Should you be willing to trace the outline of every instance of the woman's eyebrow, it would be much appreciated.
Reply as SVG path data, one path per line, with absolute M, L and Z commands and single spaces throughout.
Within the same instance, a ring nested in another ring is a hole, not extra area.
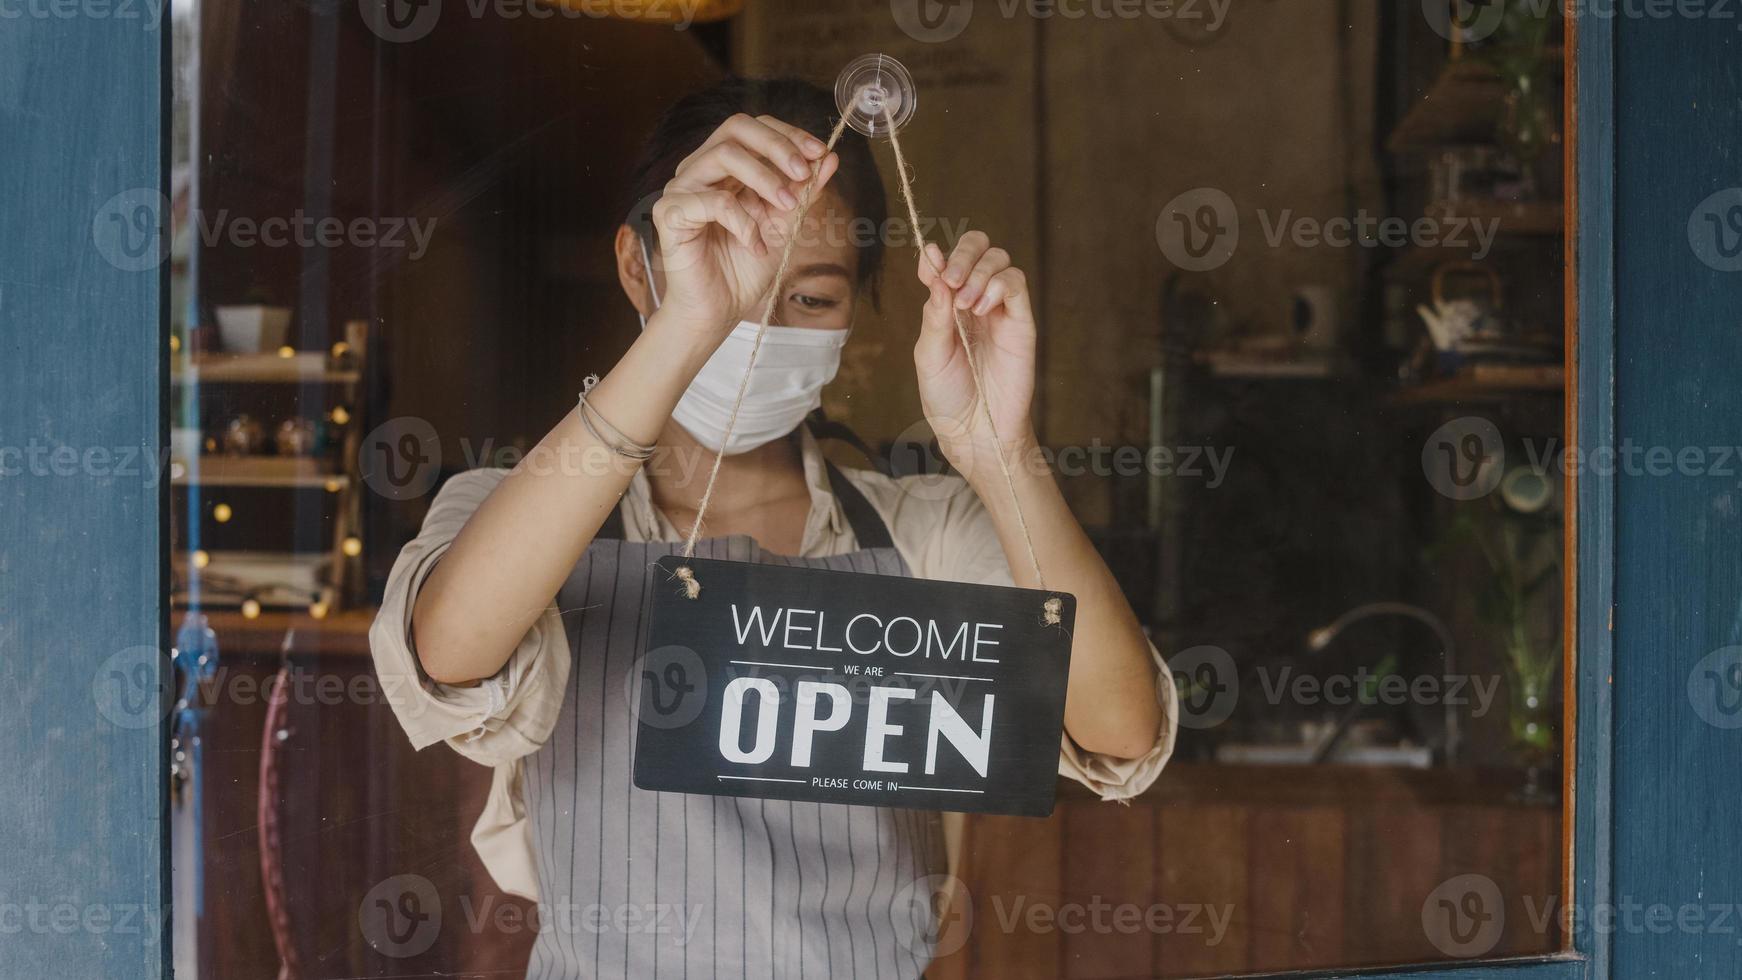
M 791 274 L 794 279 L 816 276 L 838 276 L 842 278 L 851 278 L 849 271 L 843 266 L 837 263 L 827 262 L 807 264 L 794 270 Z

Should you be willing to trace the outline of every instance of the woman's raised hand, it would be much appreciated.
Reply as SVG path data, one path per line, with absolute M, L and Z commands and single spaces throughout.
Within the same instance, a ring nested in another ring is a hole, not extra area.
M 826 152 L 825 143 L 798 127 L 769 116 L 738 114 L 725 121 L 696 151 L 682 161 L 651 212 L 657 235 L 657 263 L 665 275 L 659 314 L 716 345 L 741 319 L 760 319 L 786 237 L 794 232 L 798 204 L 815 163 L 820 162 L 817 194 L 838 169 L 838 156 Z
M 972 230 L 963 235 L 948 258 L 936 245 L 928 244 L 918 262 L 918 278 L 930 290 L 914 355 L 922 406 L 946 459 L 972 482 L 1000 472 L 992 453 L 1001 453 L 1008 462 L 1033 446 L 1034 435 L 1029 413 L 1035 386 L 1036 327 L 1025 277 L 1004 250 L 993 246 L 984 233 Z M 954 318 L 958 310 L 980 366 L 980 391 L 963 348 Z M 979 402 L 983 396 L 996 426 L 996 443 Z

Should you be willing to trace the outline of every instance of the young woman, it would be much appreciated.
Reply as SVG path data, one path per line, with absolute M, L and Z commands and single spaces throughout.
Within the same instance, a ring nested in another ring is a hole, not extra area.
M 868 143 L 850 131 L 825 155 L 835 109 L 827 93 L 795 81 L 730 81 L 679 102 L 660 122 L 641 165 L 636 198 L 653 201 L 650 224 L 633 217 L 616 234 L 618 278 L 645 327 L 624 357 L 513 471 L 475 470 L 449 480 L 394 568 L 371 642 L 379 672 L 417 692 L 394 708 L 418 748 L 441 740 L 496 771 L 492 794 L 472 840 L 502 889 L 540 900 L 541 923 L 529 977 L 917 977 L 929 959 L 933 892 L 946 863 L 934 813 L 645 792 L 631 786 L 634 665 L 649 560 L 670 553 L 694 523 L 715 452 L 727 452 L 703 524 L 699 555 L 1036 587 L 1030 559 L 997 455 L 1010 460 L 1033 548 L 1051 586 L 1078 599 L 1059 769 L 1111 800 L 1136 795 L 1153 781 L 1173 748 L 1173 686 L 1112 578 L 1037 458 L 1030 418 L 1037 332 L 1024 275 L 979 232 L 914 262 L 929 295 L 911 336 L 924 412 L 961 479 L 902 480 L 828 465 L 803 423 L 835 371 L 858 304 L 874 294 L 884 244 L 853 230 L 885 228 L 886 201 Z M 966 310 L 998 436 L 994 441 L 951 317 Z M 771 287 L 779 300 L 729 439 L 731 409 Z M 815 165 L 820 187 L 802 227 L 792 219 Z M 786 235 L 800 236 L 785 280 L 772 282 Z M 637 444 L 656 446 L 643 466 Z

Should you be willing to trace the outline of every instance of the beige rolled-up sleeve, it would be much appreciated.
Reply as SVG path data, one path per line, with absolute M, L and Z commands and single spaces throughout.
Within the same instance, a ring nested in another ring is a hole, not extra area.
M 508 472 L 500 469 L 479 469 L 452 477 L 434 500 L 419 535 L 402 550 L 390 574 L 380 610 L 370 629 L 370 645 L 375 669 L 392 709 L 416 750 L 444 741 L 463 756 L 493 768 L 492 787 L 470 837 L 476 851 L 500 889 L 535 901 L 540 898 L 528 817 L 521 791 L 522 759 L 536 751 L 548 738 L 559 714 L 571 666 L 567 639 L 554 601 L 523 637 L 499 673 L 469 688 L 432 682 L 422 670 L 415 651 L 411 617 L 418 591 L 471 515 Z
M 450 479 L 435 499 L 418 536 L 402 550 L 390 573 L 381 608 L 369 632 L 374 666 L 397 718 L 417 750 L 443 740 L 463 755 L 486 766 L 502 767 L 536 751 L 546 741 L 559 714 L 571 664 L 566 637 L 554 600 L 525 635 L 498 674 L 470 687 L 437 684 L 423 673 L 415 651 L 411 625 L 416 595 L 470 516 L 507 473 L 502 469 L 482 469 L 465 472 Z
M 894 481 L 856 471 L 855 482 L 884 516 L 897 546 L 919 578 L 1012 586 L 1013 579 L 989 512 L 964 480 L 934 476 L 908 477 Z M 1127 759 L 1090 752 L 1077 745 L 1066 732 L 1062 736 L 1058 773 L 1077 781 L 1107 801 L 1125 800 L 1140 794 L 1152 786 L 1174 751 L 1178 715 L 1177 693 L 1170 672 L 1158 651 L 1150 644 L 1161 702 L 1161 723 L 1150 749 L 1140 757 Z

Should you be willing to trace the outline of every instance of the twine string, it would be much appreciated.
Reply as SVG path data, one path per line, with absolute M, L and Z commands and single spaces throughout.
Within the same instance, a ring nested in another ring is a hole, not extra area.
M 952 305 L 952 315 L 958 338 L 967 359 L 976 390 L 976 395 L 994 445 L 994 454 L 1008 489 L 1036 581 L 1042 592 L 1047 589 L 1030 530 L 986 393 L 986 386 L 979 359 L 966 327 L 963 311 Z M 901 193 L 919 253 L 932 266 L 935 273 L 941 277 L 945 269 L 926 250 L 927 242 L 916 207 L 911 178 L 892 117 L 888 135 L 895 159 Z M 1052 605 L 1059 600 L 1048 599 L 1048 624 L 1056 623 L 1057 609 Z
M 845 129 L 848 118 L 844 115 L 830 134 L 823 157 L 811 164 L 811 175 L 800 197 L 791 228 L 788 233 L 742 379 L 717 453 L 682 554 L 685 559 L 693 557 L 705 514 L 715 489 L 722 462 L 745 397 L 751 373 L 764 337 L 777 307 L 783 282 L 788 271 L 804 218 L 813 201 L 814 192 L 821 173 L 821 164 L 834 149 Z M 690 598 L 695 598 L 700 588 L 692 575 L 681 576 Z

